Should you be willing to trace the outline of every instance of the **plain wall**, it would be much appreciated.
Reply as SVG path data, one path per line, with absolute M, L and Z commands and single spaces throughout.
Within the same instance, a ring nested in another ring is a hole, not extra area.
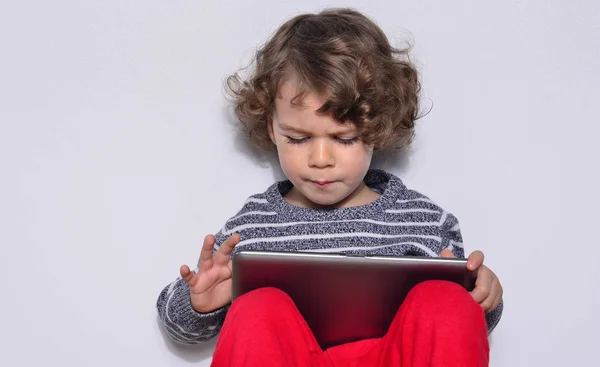
M 396 46 L 409 39 L 414 45 L 413 59 L 423 74 L 423 111 L 433 110 L 418 122 L 417 138 L 408 157 L 380 163 L 403 178 L 407 185 L 428 195 L 459 218 L 468 252 L 480 248 L 505 287 L 505 316 L 492 336 L 491 366 L 587 366 L 597 363 L 597 346 L 600 339 L 600 244 L 598 239 L 600 98 L 600 2 L 593 0 L 573 2 L 552 0 L 487 2 L 469 1 L 198 1 L 24 1 L 0 1 L 0 315 L 0 366 L 208 366 L 213 344 L 182 348 L 168 341 L 157 323 L 155 302 L 160 290 L 177 276 L 180 264 L 195 264 L 204 235 L 218 230 L 250 194 L 261 192 L 282 174 L 236 135 L 222 88 L 223 78 L 249 62 L 254 51 L 284 21 L 297 13 L 332 6 L 354 6 L 377 21 Z

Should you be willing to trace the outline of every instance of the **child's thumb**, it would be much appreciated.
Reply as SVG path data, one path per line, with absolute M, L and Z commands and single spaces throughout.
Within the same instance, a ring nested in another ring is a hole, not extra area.
M 180 268 L 180 276 L 191 286 L 194 284 L 191 284 L 194 277 L 195 273 L 191 271 L 189 267 L 186 265 L 182 265 Z

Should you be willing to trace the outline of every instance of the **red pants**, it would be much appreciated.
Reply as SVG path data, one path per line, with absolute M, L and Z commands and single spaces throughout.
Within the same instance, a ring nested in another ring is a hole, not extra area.
M 243 295 L 233 303 L 228 313 L 215 349 L 212 366 L 340 366 L 463 367 L 488 366 L 489 352 L 486 323 L 483 310 L 461 286 L 446 281 L 426 281 L 413 288 L 400 308 L 385 336 L 377 339 L 369 339 L 336 346 L 323 351 L 320 347 L 308 326 L 289 296 L 283 292 L 273 288 L 264 288 Z

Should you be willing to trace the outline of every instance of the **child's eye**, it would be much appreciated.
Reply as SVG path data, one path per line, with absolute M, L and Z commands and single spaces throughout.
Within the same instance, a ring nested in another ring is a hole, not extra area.
M 290 144 L 301 144 L 307 141 L 308 139 L 308 137 L 298 138 L 293 138 L 288 136 L 287 139 L 287 143 Z
M 353 138 L 335 138 L 337 139 L 335 140 L 344 145 L 350 145 L 355 144 L 358 140 L 358 138 L 356 137 Z

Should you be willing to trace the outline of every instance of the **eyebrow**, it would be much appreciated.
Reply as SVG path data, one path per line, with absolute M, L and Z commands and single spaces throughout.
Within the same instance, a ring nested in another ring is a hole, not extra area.
M 309 134 L 309 133 L 301 129 L 291 126 L 288 125 L 282 122 L 277 123 L 281 129 L 286 131 L 298 133 L 303 134 Z M 336 136 L 334 135 L 354 134 L 355 132 L 351 129 L 345 129 L 347 130 L 334 131 L 334 132 L 329 135 L 331 135 Z
M 307 133 L 301 129 L 291 126 L 284 124 L 286 123 L 279 122 L 278 124 L 281 129 L 283 130 L 300 133 Z

